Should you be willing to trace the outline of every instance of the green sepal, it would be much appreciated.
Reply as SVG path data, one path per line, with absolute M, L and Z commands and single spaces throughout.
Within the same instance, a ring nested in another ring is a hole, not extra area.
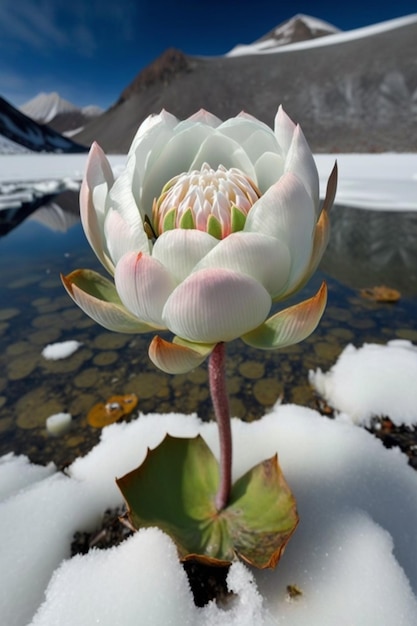
M 269 318 L 261 325 L 249 332 L 241 336 L 241 339 L 250 346 L 260 349 L 270 350 L 282 348 L 301 342 L 310 335 L 316 328 L 324 312 L 327 300 L 327 290 L 326 283 L 323 282 L 317 293 L 312 297 L 295 305 L 282 310 Z
M 231 232 L 237 232 L 243 230 L 246 222 L 246 216 L 237 206 L 232 206 L 231 211 Z
M 74 271 L 66 276 L 61 275 L 61 279 L 66 290 L 77 305 L 88 315 L 99 324 L 111 331 L 127 333 L 144 333 L 154 331 L 155 327 L 140 320 L 127 310 L 121 301 L 115 286 L 111 281 L 92 270 L 81 269 Z
M 207 221 L 207 230 L 208 234 L 209 234 L 217 239 L 221 240 L 222 238 L 222 228 L 220 222 L 214 215 L 210 215 Z
M 93 270 L 85 269 L 80 270 L 75 270 L 66 276 L 61 276 L 64 284 L 68 291 L 71 292 L 72 286 L 73 284 L 87 294 L 101 301 L 122 305 L 122 303 L 115 286 L 113 282 Z
M 148 453 L 141 466 L 116 481 L 127 503 L 130 522 L 137 529 L 156 525 L 170 536 L 176 544 L 181 560 L 196 559 L 209 564 L 222 564 L 229 563 L 238 557 L 259 568 L 275 567 L 298 523 L 295 500 L 280 470 L 276 455 L 252 468 L 233 485 L 228 506 L 220 511 L 216 511 L 215 500 L 218 485 L 219 467 L 214 455 L 201 436 L 189 439 L 172 437 L 168 434 L 158 447 Z
M 163 225 L 163 232 L 174 229 L 175 227 L 177 208 L 172 208 L 174 209 L 169 210 L 167 214 L 164 216 Z
M 185 229 L 195 229 L 195 224 L 193 211 L 190 207 L 182 216 L 179 223 L 180 228 Z

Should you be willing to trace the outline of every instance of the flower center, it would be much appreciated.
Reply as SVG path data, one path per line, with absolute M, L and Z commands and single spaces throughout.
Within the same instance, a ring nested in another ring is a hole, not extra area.
M 232 233 L 243 229 L 248 212 L 261 195 L 260 191 L 252 180 L 237 168 L 226 169 L 222 164 L 214 171 L 208 164 L 204 163 L 201 169 L 179 174 L 166 183 L 159 197 L 154 200 L 152 220 L 153 228 L 157 236 L 167 230 L 178 228 L 188 228 L 202 230 L 219 239 L 223 239 Z

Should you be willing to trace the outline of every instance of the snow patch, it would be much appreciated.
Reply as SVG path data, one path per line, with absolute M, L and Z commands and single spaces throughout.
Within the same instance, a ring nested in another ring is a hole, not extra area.
M 325 399 L 328 404 L 338 411 L 345 414 L 356 423 L 369 426 L 373 417 L 388 416 L 395 425 L 417 425 L 417 346 L 406 340 L 391 340 L 386 345 L 372 344 L 365 344 L 360 348 L 356 348 L 351 344 L 344 349 L 336 363 L 326 374 L 320 369 L 309 372 L 309 380 L 318 393 Z
M 70 341 L 61 342 L 47 345 L 42 351 L 42 355 L 45 359 L 52 360 L 57 360 L 66 358 L 72 355 L 83 343 L 73 340 L 68 340 Z

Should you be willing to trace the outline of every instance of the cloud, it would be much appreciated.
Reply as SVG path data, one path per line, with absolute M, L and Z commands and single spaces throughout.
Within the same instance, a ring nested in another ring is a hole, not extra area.
M 66 45 L 68 41 L 65 31 L 61 28 L 57 22 L 57 17 L 53 7 L 49 2 L 43 2 L 35 8 L 30 0 L 22 0 L 19 2 L 9 0 L 5 0 L 0 5 L 0 35 L 4 42 L 10 41 L 28 46 L 40 50 L 48 47 L 52 44 L 61 47 Z

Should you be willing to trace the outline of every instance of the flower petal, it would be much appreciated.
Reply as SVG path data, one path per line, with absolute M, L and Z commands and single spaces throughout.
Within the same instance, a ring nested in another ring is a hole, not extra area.
M 131 251 L 142 252 L 146 254 L 150 254 L 150 241 L 145 233 L 141 222 L 134 225 L 128 223 L 118 211 L 110 209 L 106 217 L 104 227 L 104 231 L 107 243 L 109 254 L 115 266 L 122 256 L 127 252 Z
M 337 163 L 335 163 L 327 184 L 326 195 L 324 200 L 321 214 L 314 231 L 313 245 L 310 260 L 305 270 L 299 277 L 297 282 L 292 284 L 291 288 L 285 292 L 285 297 L 289 297 L 303 287 L 316 270 L 326 249 L 328 243 L 330 230 L 330 223 L 328 213 L 332 206 L 335 197 L 337 185 Z M 279 296 L 276 300 L 280 299 Z
M 106 211 L 106 202 L 108 193 L 114 181 L 114 179 L 111 167 L 104 153 L 98 144 L 94 142 L 91 147 L 87 161 L 85 175 L 83 179 L 80 191 L 80 216 L 83 228 L 90 245 L 101 262 L 111 274 L 113 270 L 113 265 L 111 261 L 108 257 L 104 236 L 104 222 Z
M 190 169 L 200 169 L 204 163 L 208 163 L 212 169 L 217 169 L 219 165 L 223 165 L 227 169 L 234 167 L 239 169 L 256 182 L 256 173 L 253 164 L 243 148 L 234 140 L 223 135 L 218 128 L 213 134 L 207 137 L 201 145 L 190 166 Z
M 267 320 L 257 328 L 241 337 L 244 342 L 253 347 L 264 349 L 275 349 L 287 347 L 303 340 L 311 334 L 317 326 L 323 314 L 326 305 L 327 297 L 327 288 L 325 283 L 323 282 L 317 294 L 311 298 L 298 304 L 281 311 Z
M 191 169 L 192 162 L 200 146 L 204 144 L 204 140 L 215 131 L 211 126 L 200 123 L 189 127 L 185 127 L 182 131 L 175 129 L 175 133 L 158 149 L 158 158 L 147 162 L 146 170 L 143 176 L 143 189 L 141 201 L 142 210 L 147 213 L 151 214 L 153 200 L 160 196 L 162 189 L 169 180 L 178 174 L 185 172 Z
M 243 232 L 256 232 L 265 234 L 284 242 L 288 247 L 292 261 L 289 278 L 288 288 L 299 280 L 310 260 L 313 241 L 313 234 L 315 226 L 315 212 L 313 203 L 301 181 L 293 173 L 286 173 L 255 203 L 248 214 Z
M 285 156 L 287 153 L 291 144 L 293 136 L 296 126 L 294 123 L 285 112 L 282 106 L 280 105 L 276 114 L 274 122 L 274 132 L 283 155 Z
M 178 282 L 182 282 L 191 272 L 199 261 L 207 255 L 213 248 L 219 244 L 219 240 L 205 232 L 194 229 L 181 229 L 168 230 L 158 237 L 154 245 L 152 253 L 152 257 L 160 262 L 168 269 Z
M 271 186 L 277 182 L 284 172 L 284 159 L 280 154 L 272 152 L 265 152 L 255 163 L 256 178 L 258 187 L 262 193 L 265 193 Z
M 319 210 L 319 178 L 317 168 L 312 154 L 308 144 L 300 127 L 296 126 L 291 144 L 286 157 L 284 169 L 285 172 L 293 172 L 301 179 L 314 203 L 317 217 Z
M 167 301 L 163 311 L 163 319 L 167 327 L 175 334 L 192 342 L 213 343 L 232 340 L 256 327 L 264 320 L 270 309 L 271 299 L 268 293 L 261 284 L 248 276 L 225 269 L 214 269 L 210 268 L 194 273 L 175 289 Z
M 179 123 L 176 129 L 178 131 L 196 123 L 202 123 L 212 127 L 213 128 L 217 128 L 222 122 L 218 117 L 204 109 L 201 109 L 195 113 Z
M 163 109 L 160 114 L 151 114 L 141 124 L 134 137 L 128 153 L 128 156 L 138 151 L 145 156 L 158 138 L 165 139 L 167 134 L 172 136 L 172 131 L 179 122 L 179 120 L 173 115 Z
M 253 163 L 257 160 L 262 153 L 266 151 L 278 152 L 279 148 L 273 131 L 267 126 L 250 116 L 239 116 L 225 121 L 218 129 L 222 134 L 231 138 L 243 147 Z
M 283 242 L 264 234 L 245 232 L 240 231 L 232 234 L 219 242 L 200 262 L 196 267 L 194 271 L 206 268 L 220 268 L 229 269 L 250 276 L 263 285 L 273 298 L 279 293 L 287 283 L 290 269 L 291 258 L 287 245 Z
M 66 276 L 60 275 L 67 292 L 78 306 L 95 321 L 107 329 L 113 331 L 125 333 L 143 333 L 153 331 L 153 327 L 141 322 L 128 311 L 124 307 L 112 282 L 92 270 L 77 270 Z
M 310 260 L 303 273 L 299 277 L 297 282 L 291 284 L 291 286 L 286 289 L 285 294 L 278 294 L 274 301 L 289 297 L 298 291 L 305 285 L 316 270 L 320 262 L 328 243 L 330 228 L 330 223 L 327 211 L 322 211 L 319 221 L 316 226 L 314 234 L 313 245 Z
M 162 311 L 168 297 L 174 289 L 176 284 L 170 272 L 158 261 L 149 256 L 142 253 L 128 252 L 121 258 L 116 267 L 115 274 L 115 283 L 117 291 L 125 307 L 142 321 L 160 328 L 165 328 L 162 318 Z
M 151 360 L 158 368 L 167 373 L 172 374 L 177 374 L 186 373 L 200 365 L 207 358 L 214 348 L 216 344 L 199 344 L 188 342 L 175 338 L 173 343 L 168 342 L 156 335 L 149 346 L 149 356 Z

